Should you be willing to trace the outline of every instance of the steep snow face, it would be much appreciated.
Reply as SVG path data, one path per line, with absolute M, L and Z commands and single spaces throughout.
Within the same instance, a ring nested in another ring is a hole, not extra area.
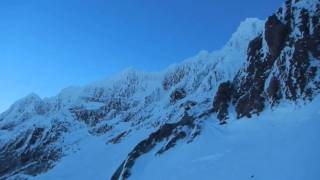
M 159 148 L 159 152 L 164 152 L 171 148 L 180 140 L 188 136 L 190 142 L 200 132 L 199 120 L 205 118 L 210 113 L 212 98 L 219 83 L 232 78 L 246 59 L 246 50 L 250 40 L 262 33 L 263 21 L 252 18 L 244 21 L 239 27 L 225 47 L 218 51 L 210 53 L 204 51 L 193 57 L 186 60 L 180 64 L 174 65 L 160 73 L 149 73 L 128 69 L 109 79 L 95 82 L 83 87 L 70 87 L 63 90 L 57 96 L 43 99 L 33 94 L 17 102 L 7 111 L 0 115 L 0 178 L 32 178 L 27 175 L 34 176 L 47 171 L 58 164 L 58 166 L 49 173 L 50 177 L 72 178 L 76 173 L 85 178 L 85 171 L 80 171 L 85 167 L 94 165 L 91 160 L 81 163 L 77 167 L 70 159 L 75 160 L 71 154 L 76 152 L 89 159 L 92 158 L 101 163 L 89 173 L 98 172 L 97 177 L 108 177 L 114 173 L 127 153 L 140 141 L 153 132 L 154 136 L 150 137 L 151 142 L 155 138 L 157 143 L 151 145 Z M 88 143 L 98 150 L 95 154 L 107 157 L 103 158 L 89 155 Z M 70 173 L 63 172 L 65 168 L 70 169 Z M 116 156 L 113 154 L 120 154 L 113 159 L 108 156 Z M 163 136 L 162 132 L 170 132 Z
M 247 50 L 249 43 L 253 39 L 252 34 L 255 38 L 256 37 L 262 33 L 261 29 L 265 29 L 264 28 L 265 21 L 260 20 L 255 18 L 247 18 L 246 20 L 242 22 L 238 28 L 238 29 L 232 36 L 230 40 L 229 40 L 221 53 L 222 54 L 222 59 L 223 63 L 219 63 L 217 67 L 218 68 L 222 71 L 227 73 L 230 80 L 232 79 L 237 72 L 243 65 L 245 62 L 246 57 L 247 59 Z
M 174 65 L 168 69 L 165 75 L 165 81 L 169 81 L 169 83 L 164 82 L 165 89 L 169 88 L 171 83 L 175 84 L 181 82 L 181 84 L 186 86 L 192 90 L 198 88 L 202 80 L 206 78 L 210 83 L 206 84 L 202 83 L 202 89 L 207 92 L 212 86 L 216 87 L 216 82 L 219 82 L 223 79 L 232 79 L 237 72 L 240 68 L 245 62 L 247 55 L 247 48 L 250 41 L 260 34 L 261 34 L 264 26 L 264 21 L 254 18 L 248 18 L 240 24 L 237 30 L 232 36 L 225 46 L 219 51 L 215 51 L 210 53 L 203 51 L 194 57 L 188 59 L 184 62 L 178 65 Z

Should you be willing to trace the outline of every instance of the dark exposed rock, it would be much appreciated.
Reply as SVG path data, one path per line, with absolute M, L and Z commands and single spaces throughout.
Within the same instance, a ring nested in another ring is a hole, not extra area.
M 171 93 L 170 97 L 170 101 L 173 103 L 174 103 L 186 97 L 186 93 L 184 89 L 183 88 L 179 88 L 175 90 Z
M 98 109 L 90 110 L 92 109 L 78 108 L 74 108 L 70 109 L 70 112 L 74 114 L 76 119 L 85 123 L 90 126 L 94 126 L 103 120 L 107 119 L 111 119 L 121 112 L 128 110 L 129 106 L 129 105 L 119 99 L 111 99 L 106 102 L 106 105 L 103 106 Z
M 32 134 L 29 143 L 31 145 L 35 144 L 42 136 L 45 129 L 43 128 L 35 128 L 35 129 Z
M 76 119 L 77 119 L 84 122 L 89 125 L 92 126 L 96 125 L 96 124 L 106 116 L 106 112 L 98 110 L 94 110 L 80 109 L 70 109 L 71 112 L 75 115 Z
M 186 101 L 186 102 L 180 105 L 180 107 L 184 109 L 186 111 L 191 110 L 189 109 L 193 109 L 191 108 L 195 106 L 196 104 L 197 106 L 197 102 L 193 101 Z
M 274 15 L 269 17 L 265 25 L 265 39 L 267 43 L 270 50 L 270 55 L 275 58 L 276 57 L 278 57 L 280 53 L 284 46 L 284 44 L 288 34 L 288 30 L 286 25 L 281 22 L 277 17 L 278 16 Z
M 244 116 L 251 117 L 251 113 L 258 113 L 262 111 L 264 107 L 264 101 L 265 99 L 263 95 L 264 85 L 268 75 L 268 71 L 272 66 L 273 61 L 274 63 L 274 58 L 271 56 L 267 56 L 266 60 L 261 60 L 262 54 L 260 50 L 262 47 L 262 41 L 263 37 L 260 36 L 250 42 L 248 49 L 248 65 L 244 71 L 244 72 L 239 74 L 235 79 L 234 85 L 235 89 L 235 93 L 233 97 L 233 101 L 235 105 L 236 111 L 238 115 L 238 119 Z M 235 82 L 239 82 L 238 84 Z
M 15 125 L 14 123 L 7 123 L 3 125 L 0 127 L 1 131 L 2 130 L 12 131 L 14 129 Z
M 272 106 L 277 105 L 282 98 L 294 101 L 298 99 L 310 99 L 320 91 L 319 80 L 317 76 L 319 70 L 320 52 L 320 1 L 313 1 L 317 6 L 317 10 L 311 14 L 307 9 L 295 7 L 296 1 L 287 0 L 284 7 L 278 10 L 277 14 L 270 16 L 266 22 L 264 35 L 260 35 L 249 43 L 247 64 L 237 75 L 231 83 L 227 82 L 221 84 L 215 97 L 213 107 L 214 111 L 218 113 L 218 118 L 223 122 L 228 116 L 228 104 L 231 103 L 235 106 L 238 118 L 245 116 L 249 117 L 253 114 L 259 114 L 265 107 L 266 100 L 268 100 Z M 233 93 L 227 95 L 232 99 L 226 97 L 226 84 L 232 84 L 234 89 Z
M 168 90 L 174 86 L 175 85 L 179 83 L 186 75 L 188 70 L 183 66 L 179 67 L 177 67 L 175 71 L 167 74 L 164 78 L 163 82 L 162 83 L 164 90 Z
M 96 136 L 102 135 L 113 129 L 113 126 L 109 126 L 108 124 L 104 124 L 104 125 L 92 128 L 89 132 L 94 135 L 98 135 Z
M 179 132 L 170 140 L 166 146 L 160 149 L 157 153 L 159 155 L 163 154 L 163 153 L 176 145 L 177 141 L 186 137 L 187 136 L 186 132 L 182 131 L 180 132 Z
M 128 155 L 126 159 L 119 167 L 113 175 L 111 179 L 113 180 L 124 179 L 128 179 L 131 174 L 131 170 L 135 163 L 138 158 L 154 149 L 157 144 L 164 141 L 168 141 L 165 146 L 159 149 L 156 154 L 159 155 L 173 147 L 174 147 L 178 140 L 185 138 L 189 134 L 183 128 L 192 129 L 197 128 L 194 117 L 188 116 L 184 116 L 179 122 L 171 124 L 165 124 L 159 128 L 156 132 L 150 134 L 148 138 L 144 140 L 137 144 L 134 148 Z M 196 137 L 195 134 L 191 134 L 192 139 Z
M 55 144 L 67 130 L 66 125 L 57 122 L 52 125 L 50 129 L 46 129 L 41 127 L 36 127 L 22 133 L 18 136 L 16 140 L 1 147 L 0 148 L 0 179 L 4 179 L 8 178 L 17 174 L 24 174 L 34 176 L 40 173 L 45 172 L 50 169 L 55 165 L 55 162 L 63 156 L 62 151 L 62 147 L 58 146 L 55 146 Z
M 273 105 L 277 104 L 282 97 L 280 89 L 280 82 L 276 77 L 272 77 L 270 81 L 269 86 L 267 89 L 267 93 L 271 103 Z
M 108 143 L 109 144 L 116 144 L 120 143 L 122 139 L 130 133 L 130 131 L 125 131 L 119 134 L 115 137 L 109 140 Z
M 221 122 L 222 124 L 228 117 L 228 110 L 231 99 L 234 93 L 234 91 L 232 83 L 229 81 L 222 83 L 219 87 L 216 96 L 214 97 L 213 106 L 213 111 L 217 113 L 218 118 Z

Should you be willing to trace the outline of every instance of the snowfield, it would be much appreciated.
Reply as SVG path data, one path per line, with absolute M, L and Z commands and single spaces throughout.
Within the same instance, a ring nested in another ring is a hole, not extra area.
M 133 176 L 129 179 L 146 180 L 162 180 L 167 179 L 171 180 L 184 179 L 192 180 L 196 179 L 211 180 L 209 179 L 232 180 L 245 180 L 249 179 L 266 180 L 274 179 L 279 180 L 317 180 L 320 176 L 319 166 L 320 158 L 320 133 L 319 129 L 320 125 L 320 97 L 306 105 L 301 104 L 299 105 L 287 102 L 282 104 L 274 110 L 266 110 L 259 116 L 248 119 L 237 120 L 233 118 L 229 124 L 222 126 L 218 125 L 216 117 L 211 117 L 205 120 L 205 127 L 200 136 L 191 143 L 180 143 L 174 148 L 164 154 L 159 156 L 152 152 L 139 160 L 133 170 Z M 38 180 L 75 179 L 84 180 L 86 179 L 97 180 L 105 179 L 111 176 L 126 154 L 142 137 L 130 136 L 120 144 L 113 146 L 106 146 L 103 138 L 87 136 L 89 137 L 81 143 L 79 151 L 62 159 L 56 167 L 47 173 L 34 178 Z M 137 133 L 134 135 L 143 136 Z

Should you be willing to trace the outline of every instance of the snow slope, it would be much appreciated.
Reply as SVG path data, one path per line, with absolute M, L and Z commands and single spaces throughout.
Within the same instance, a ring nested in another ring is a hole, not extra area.
M 145 157 L 137 164 L 131 179 L 152 179 L 156 180 L 165 179 L 200 179 L 207 180 L 211 179 L 240 180 L 252 179 L 265 180 L 275 179 L 278 180 L 314 180 L 319 179 L 320 175 L 319 167 L 320 153 L 319 131 L 320 123 L 320 109 L 319 111 L 320 98 L 318 98 L 308 105 L 283 104 L 275 110 L 269 110 L 265 111 L 258 117 L 250 119 L 237 120 L 232 118 L 232 122 L 225 126 L 220 126 L 216 124 L 216 118 L 208 118 L 205 123 L 205 127 L 200 136 L 192 144 L 181 144 L 163 155 L 154 157 Z
M 217 119 L 212 116 L 205 120 L 204 124 L 204 128 L 200 136 L 193 142 L 189 144 L 185 143 L 181 143 L 161 156 L 157 155 L 153 152 L 139 160 L 133 170 L 133 174 L 130 179 L 146 180 L 151 179 L 157 180 L 164 179 L 213 179 L 242 180 L 251 179 L 268 180 L 272 179 L 283 180 L 300 180 L 304 179 L 315 180 L 320 177 L 319 165 L 320 155 L 319 129 L 320 125 L 320 110 L 319 110 L 320 98 L 319 97 L 311 103 L 298 105 L 290 102 L 281 104 L 277 109 L 264 111 L 260 116 L 249 119 L 238 120 L 233 117 L 228 125 L 224 126 L 217 125 Z M 130 149 L 142 137 L 133 137 L 128 138 L 120 144 L 113 146 L 105 146 L 105 142 L 103 138 L 97 138 L 89 137 L 81 143 L 80 148 L 81 150 L 65 158 L 51 171 L 35 178 L 40 180 L 69 179 L 90 179 L 95 180 L 104 179 L 111 176 L 115 169 L 120 163 L 122 159 Z M 141 134 L 134 134 L 137 136 L 144 136 Z

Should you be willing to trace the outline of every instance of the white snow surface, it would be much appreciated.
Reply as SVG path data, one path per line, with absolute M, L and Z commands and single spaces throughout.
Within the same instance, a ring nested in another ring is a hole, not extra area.
M 190 144 L 181 143 L 180 145 L 161 156 L 157 156 L 151 155 L 140 161 L 134 169 L 132 179 L 170 179 L 174 180 L 179 179 L 197 179 L 244 180 L 251 179 L 268 180 L 272 179 L 281 180 L 304 180 L 302 179 L 314 180 L 319 179 L 320 175 L 319 166 L 320 154 L 319 129 L 320 125 L 319 112 L 320 97 L 310 104 L 299 107 L 292 104 L 283 104 L 275 110 L 268 110 L 264 112 L 258 117 L 240 120 L 230 119 L 234 121 L 225 126 L 220 126 L 215 123 L 215 118 L 210 118 L 206 120 L 205 127 L 200 137 Z

